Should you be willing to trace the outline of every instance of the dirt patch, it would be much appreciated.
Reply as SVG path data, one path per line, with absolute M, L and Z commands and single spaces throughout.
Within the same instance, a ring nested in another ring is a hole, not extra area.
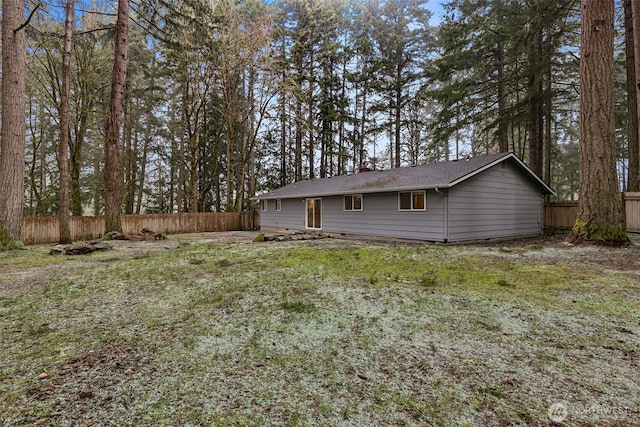
M 97 406 L 108 412 L 117 413 L 137 399 L 136 391 L 127 386 L 134 376 L 147 371 L 150 361 L 149 355 L 139 350 L 134 343 L 120 342 L 116 343 L 108 343 L 96 350 L 90 350 L 78 357 L 71 358 L 56 367 L 54 372 L 40 374 L 41 384 L 36 388 L 31 388 L 26 392 L 37 402 L 46 402 L 50 422 L 62 416 L 66 418 L 73 413 L 75 419 L 84 419 L 88 426 L 93 423 L 99 424 L 105 421 L 96 419 L 92 416 Z

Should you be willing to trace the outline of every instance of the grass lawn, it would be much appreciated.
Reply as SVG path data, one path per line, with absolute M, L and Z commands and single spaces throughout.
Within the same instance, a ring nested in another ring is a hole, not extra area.
M 0 254 L 0 425 L 101 426 L 269 426 L 462 426 L 553 425 L 552 419 L 571 426 L 640 425 L 640 249 L 634 246 L 625 248 L 573 247 L 555 239 L 486 245 L 450 246 L 333 239 L 292 242 L 253 243 L 250 238 L 221 241 L 211 235 L 186 235 L 159 242 L 115 242 L 113 250 L 80 256 L 50 256 L 45 245 Z

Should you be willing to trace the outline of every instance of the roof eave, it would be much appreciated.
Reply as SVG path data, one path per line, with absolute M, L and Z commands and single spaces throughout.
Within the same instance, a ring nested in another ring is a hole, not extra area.
M 288 195 L 275 195 L 265 194 L 249 198 L 252 200 L 262 200 L 285 199 L 311 198 L 324 197 L 337 196 L 355 194 L 365 194 L 391 192 L 407 191 L 424 190 L 429 190 L 449 188 L 451 184 L 440 184 L 436 185 L 419 185 L 400 187 L 378 188 L 361 190 L 357 190 L 338 192 L 336 191 L 320 193 L 304 193 Z

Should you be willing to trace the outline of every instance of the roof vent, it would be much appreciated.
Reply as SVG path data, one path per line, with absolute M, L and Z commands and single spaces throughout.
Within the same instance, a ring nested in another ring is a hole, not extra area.
M 371 170 L 366 163 L 367 162 L 364 162 L 360 164 L 358 171 L 360 173 L 364 172 L 368 172 L 371 171 Z

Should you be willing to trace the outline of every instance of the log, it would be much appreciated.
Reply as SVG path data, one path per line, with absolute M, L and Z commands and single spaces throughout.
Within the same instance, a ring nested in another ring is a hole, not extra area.
M 55 246 L 50 250 L 49 255 L 78 255 L 87 254 L 91 253 L 95 251 L 104 251 L 108 250 L 112 248 L 112 246 L 106 243 L 98 241 L 94 241 L 83 244 L 75 244 L 77 245 L 70 244 L 64 245 L 60 244 Z

